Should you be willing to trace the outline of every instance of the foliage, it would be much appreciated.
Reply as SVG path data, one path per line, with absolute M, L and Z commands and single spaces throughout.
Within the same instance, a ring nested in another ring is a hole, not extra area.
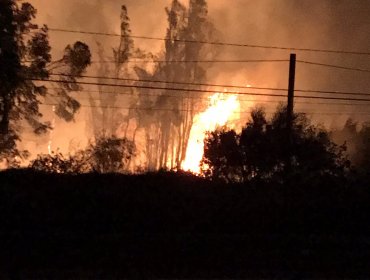
M 17 135 L 11 132 L 2 136 L 0 139 L 0 163 L 3 163 L 5 168 L 19 168 L 23 160 L 27 159 L 29 156 L 29 152 L 24 150 L 24 151 L 19 150 L 14 148 L 16 144 L 16 143 L 19 139 Z
M 88 147 L 84 150 L 80 150 L 74 154 L 67 157 L 60 153 L 53 153 L 50 155 L 39 155 L 37 159 L 31 162 L 30 168 L 49 173 L 70 173 L 75 174 L 95 171 L 101 173 L 116 173 L 125 171 L 131 159 L 135 154 L 135 148 L 134 143 L 128 140 L 114 137 L 109 138 L 101 137 L 94 142 L 90 143 Z
M 22 120 L 28 123 L 33 129 L 36 134 L 44 133 L 49 127 L 50 124 L 40 121 L 41 115 L 39 112 L 39 97 L 45 96 L 46 88 L 35 83 L 28 78 L 31 77 L 38 79 L 43 79 L 49 77 L 45 66 L 51 61 L 50 48 L 48 42 L 47 29 L 45 26 L 39 29 L 37 25 L 32 24 L 31 20 L 35 17 L 36 11 L 29 3 L 23 3 L 20 5 L 11 0 L 0 1 L 0 111 L 0 160 L 6 160 L 9 167 L 13 167 L 18 166 L 21 159 L 27 156 L 27 151 L 20 151 L 16 149 L 16 142 L 20 140 L 19 135 L 19 125 Z
M 19 6 L 15 1 L 7 0 L 9 1 L 1 1 L 0 12 L 1 24 L 2 28 L 0 36 L 0 64 L 1 96 L 1 134 L 16 133 L 16 125 L 13 121 L 25 120 L 34 128 L 35 132 L 40 133 L 45 131 L 49 125 L 40 121 L 41 114 L 39 112 L 39 97 L 45 96 L 46 90 L 44 86 L 38 85 L 29 78 L 38 79 L 44 79 L 48 77 L 47 64 L 51 61 L 50 50 L 46 26 L 39 29 L 37 25 L 32 24 L 31 20 L 36 16 L 36 10 L 28 3 L 23 3 Z
M 36 10 L 31 4 L 26 2 L 20 3 L 14 0 L 0 1 L 0 119 L 0 160 L 5 158 L 11 163 L 15 158 L 8 158 L 17 155 L 24 155 L 25 151 L 18 151 L 16 147 L 17 141 L 21 141 L 20 135 L 23 125 L 27 123 L 37 136 L 48 131 L 51 127 L 50 123 L 42 120 L 42 115 L 39 109 L 39 105 L 43 99 L 50 98 L 58 104 L 56 113 L 67 120 L 71 120 L 79 107 L 79 103 L 68 95 L 67 92 L 79 90 L 75 82 L 78 75 L 82 73 L 90 63 L 91 56 L 88 46 L 80 42 L 67 47 L 63 59 L 52 63 L 50 54 L 51 48 L 49 44 L 48 29 L 45 25 L 41 27 L 31 22 L 36 16 Z M 48 79 L 50 75 L 54 75 L 53 70 L 64 68 L 57 74 L 65 74 L 62 82 L 58 83 L 55 96 L 46 89 L 41 83 L 42 80 Z
M 77 91 L 82 90 L 81 86 L 76 83 L 79 76 L 83 74 L 91 63 L 91 54 L 88 46 L 84 43 L 77 41 L 73 46 L 69 45 L 65 48 L 63 58 L 49 65 L 49 71 L 53 77 L 57 76 L 57 86 L 54 92 L 54 98 L 56 98 L 57 105 L 55 111 L 58 116 L 68 122 L 73 121 L 75 115 L 80 108 L 80 103 L 68 94 L 72 91 Z M 56 70 L 58 70 L 55 75 Z
M 99 135 L 103 134 L 107 137 L 114 135 L 125 120 L 127 124 L 126 131 L 127 132 L 129 117 L 126 116 L 116 108 L 118 99 L 123 103 L 128 104 L 132 104 L 133 94 L 133 88 L 126 89 L 128 94 L 118 94 L 116 87 L 110 87 L 102 85 L 98 85 L 99 91 L 99 99 L 93 94 L 89 93 L 89 102 L 91 106 L 91 123 L 92 133 L 94 137 L 99 137 Z M 126 79 L 131 77 L 128 64 L 131 57 L 139 58 L 139 50 L 134 50 L 134 43 L 131 37 L 130 20 L 126 6 L 122 4 L 121 8 L 120 23 L 120 41 L 118 46 L 114 48 L 112 53 L 113 57 L 108 61 L 102 44 L 97 41 L 98 49 L 98 56 L 102 63 L 97 67 L 98 75 L 102 77 L 107 76 L 115 77 L 114 83 L 118 85 L 118 79 L 122 77 Z M 98 82 L 105 84 L 106 80 L 102 79 L 98 79 Z M 113 59 L 114 63 L 107 63 Z M 130 109 L 129 114 L 130 116 L 131 111 Z
M 124 168 L 126 168 L 135 153 L 135 146 L 133 142 L 124 138 L 118 138 L 114 136 L 109 138 L 103 137 L 99 138 L 87 148 L 87 153 L 91 155 L 93 169 L 100 173 L 107 173 L 122 172 Z
M 207 1 L 203 0 L 190 0 L 187 7 L 177 0 L 173 0 L 166 10 L 168 24 L 164 52 L 157 58 L 163 62 L 156 63 L 154 67 L 134 67 L 139 79 L 145 80 L 187 83 L 204 83 L 207 78 L 207 70 L 209 64 L 205 65 L 197 63 L 182 63 L 182 61 L 196 61 L 202 59 L 212 60 L 216 58 L 218 48 L 214 46 L 195 43 L 189 41 L 211 41 L 216 39 L 214 26 L 210 22 L 208 18 Z M 148 97 L 150 90 L 145 88 L 138 90 L 137 106 L 142 106 L 148 108 L 171 108 L 171 110 L 149 110 L 136 113 L 139 128 L 145 129 L 146 139 L 146 151 L 148 170 L 179 168 L 185 159 L 187 146 L 198 101 L 185 92 L 174 93 L 173 91 L 164 90 L 157 95 Z M 143 85 L 139 81 L 137 85 Z
M 122 66 L 122 65 L 128 61 L 132 54 L 134 48 L 134 44 L 132 38 L 131 39 L 130 19 L 128 16 L 127 6 L 123 5 L 122 4 L 121 11 L 121 17 L 120 15 L 121 23 L 120 29 L 121 31 L 121 38 L 119 47 L 117 49 L 113 49 L 113 53 L 116 64 L 116 68 L 119 70 Z
M 312 125 L 305 115 L 299 113 L 294 115 L 291 139 L 288 138 L 286 122 L 286 109 L 281 106 L 274 115 L 271 120 L 267 120 L 263 108 L 255 109 L 251 114 L 250 120 L 240 133 L 224 128 L 209 133 L 205 143 L 204 158 L 202 163 L 204 175 L 211 178 L 223 180 L 229 182 L 243 182 L 253 179 L 269 180 L 277 176 L 281 178 L 286 173 L 289 159 L 291 167 L 290 174 L 302 174 L 308 176 L 328 174 L 337 176 L 343 173 L 344 169 L 350 165 L 344 156 L 345 146 L 338 146 L 331 141 L 328 133 L 325 129 Z
M 91 164 L 87 154 L 81 151 L 74 155 L 67 157 L 63 156 L 63 154 L 59 153 L 53 153 L 49 155 L 39 155 L 36 159 L 31 162 L 30 167 L 35 170 L 50 173 L 70 173 L 74 174 L 83 173 L 91 171 Z
M 89 50 L 89 48 L 86 44 L 79 41 L 76 41 L 73 46 L 68 45 L 65 49 L 63 60 L 70 68 L 70 75 L 73 76 L 78 76 L 84 73 L 86 69 L 91 63 L 91 54 Z
M 343 128 L 333 131 L 332 134 L 333 139 L 338 143 L 345 143 L 348 147 L 347 154 L 353 164 L 354 169 L 362 173 L 366 174 L 370 174 L 370 123 L 366 122 L 362 124 L 362 125 L 350 118 L 349 118 L 344 125 Z
M 360 167 L 366 172 L 370 175 L 370 123 L 364 123 L 359 133 L 359 142 L 357 148 L 357 150 L 359 157 L 357 164 Z

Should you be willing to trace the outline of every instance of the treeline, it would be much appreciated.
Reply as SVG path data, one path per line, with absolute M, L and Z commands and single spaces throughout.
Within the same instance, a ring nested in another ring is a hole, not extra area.
M 281 105 L 271 117 L 267 118 L 264 108 L 256 108 L 252 111 L 249 119 L 240 131 L 224 127 L 220 127 L 214 131 L 208 133 L 205 139 L 204 156 L 200 165 L 201 169 L 201 176 L 217 182 L 228 183 L 244 183 L 254 181 L 275 182 L 283 182 L 293 176 L 300 176 L 311 180 L 325 175 L 346 180 L 369 176 L 370 137 L 369 126 L 366 122 L 361 127 L 350 118 L 341 129 L 330 131 L 322 126 L 311 123 L 310 119 L 303 113 L 294 113 L 292 123 L 292 129 L 288 130 L 286 108 Z M 132 163 L 137 154 L 135 143 L 125 138 L 109 137 L 102 136 L 90 142 L 87 148 L 79 150 L 68 156 L 56 153 L 49 155 L 40 155 L 30 163 L 29 167 L 38 171 L 75 174 L 92 172 L 107 173 L 130 173 L 145 172 L 145 167 L 135 166 Z
M 331 131 L 320 125 L 313 124 L 304 113 L 293 113 L 292 129 L 288 129 L 286 107 L 280 106 L 269 120 L 263 108 L 257 108 L 252 111 L 250 118 L 240 132 L 223 127 L 209 133 L 205 141 L 204 159 L 202 163 L 204 175 L 209 178 L 226 182 L 234 182 L 239 183 L 253 180 L 272 181 L 283 181 L 292 176 L 304 177 L 308 180 L 319 178 L 325 175 L 346 180 L 369 176 L 370 172 L 369 158 L 370 154 L 370 127 L 368 123 L 361 124 L 362 126 L 350 119 L 346 123 L 343 128 Z

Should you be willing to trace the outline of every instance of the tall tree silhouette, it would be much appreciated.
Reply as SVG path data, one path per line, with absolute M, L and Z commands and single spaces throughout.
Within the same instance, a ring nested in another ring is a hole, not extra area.
M 39 97 L 45 96 L 46 92 L 46 87 L 37 85 L 27 78 L 31 77 L 43 79 L 48 77 L 48 72 L 46 66 L 51 59 L 46 27 L 36 30 L 38 27 L 30 22 L 35 17 L 36 11 L 30 4 L 24 3 L 20 6 L 13 0 L 0 1 L 0 76 L 1 100 L 0 113 L 1 117 L 0 126 L 0 156 L 12 158 L 23 155 L 15 149 L 17 140 L 19 140 L 19 122 L 24 119 L 30 124 L 36 133 L 41 133 L 47 130 L 48 124 L 40 121 L 39 104 Z M 23 60 L 30 60 L 27 64 Z M 35 31 L 33 35 L 30 32 Z
M 154 71 L 147 71 L 142 68 L 136 67 L 137 76 L 143 79 L 164 80 L 168 82 L 206 82 L 206 70 L 196 63 L 184 63 L 184 61 L 195 61 L 203 57 L 212 59 L 215 52 L 207 49 L 204 45 L 186 41 L 207 40 L 214 39 L 209 36 L 214 36 L 214 29 L 207 19 L 207 3 L 203 0 L 190 0 L 188 9 L 177 0 L 173 0 L 170 6 L 166 9 L 168 24 L 163 58 L 165 62 L 157 64 Z M 140 97 L 141 93 L 146 94 L 148 90 L 139 90 L 139 103 L 151 108 L 164 108 L 164 111 L 153 110 L 141 114 L 139 122 L 145 127 L 146 133 L 148 164 L 149 169 L 168 168 L 179 168 L 186 155 L 186 150 L 195 112 L 195 107 L 199 102 L 189 92 L 164 90 L 155 97 Z
M 46 26 L 40 28 L 32 22 L 36 15 L 36 11 L 32 5 L 28 3 L 19 4 L 14 0 L 5 0 L 0 2 L 0 90 L 1 94 L 0 105 L 0 157 L 12 158 L 19 157 L 26 154 L 18 152 L 15 148 L 16 142 L 20 139 L 21 125 L 22 121 L 26 121 L 32 127 L 34 132 L 39 135 L 45 132 L 50 128 L 50 124 L 41 120 L 42 115 L 39 110 L 39 104 L 48 94 L 46 87 L 39 82 L 34 82 L 35 79 L 48 79 L 51 72 L 57 68 L 51 62 L 50 48 L 48 38 L 48 30 Z M 63 98 L 57 100 L 60 106 L 69 109 L 72 115 L 78 109 L 76 103 L 67 96 L 66 91 L 76 90 L 75 79 L 90 63 L 89 48 L 83 43 L 76 43 L 73 47 L 67 46 L 64 57 L 57 63 L 69 69 L 63 73 L 72 76 L 63 76 L 66 81 L 58 84 L 58 88 L 63 88 L 62 94 L 56 94 Z M 63 114 L 63 110 L 58 110 L 60 116 L 70 119 L 70 115 Z M 81 60 L 81 50 L 85 59 Z
M 92 128 L 94 137 L 99 137 L 102 135 L 109 137 L 116 134 L 117 130 L 122 123 L 123 122 L 127 121 L 127 116 L 113 107 L 117 107 L 118 98 L 126 107 L 131 103 L 132 95 L 132 90 L 128 88 L 126 93 L 131 93 L 131 96 L 118 96 L 118 92 L 117 87 L 98 86 L 100 103 L 96 103 L 96 99 L 91 93 L 89 99 L 92 106 Z M 135 51 L 134 47 L 134 43 L 131 37 L 130 20 L 126 6 L 122 4 L 121 8 L 120 21 L 120 41 L 118 46 L 113 49 L 113 64 L 109 64 L 111 61 L 106 56 L 103 46 L 98 41 L 98 57 L 102 62 L 99 66 L 98 70 L 99 76 L 111 76 L 115 78 L 114 83 L 115 85 L 119 84 L 117 78 L 127 78 L 130 76 L 129 72 L 128 61 L 133 55 Z M 98 82 L 103 83 L 108 82 L 104 79 L 98 79 Z M 120 89 L 121 93 L 124 89 Z

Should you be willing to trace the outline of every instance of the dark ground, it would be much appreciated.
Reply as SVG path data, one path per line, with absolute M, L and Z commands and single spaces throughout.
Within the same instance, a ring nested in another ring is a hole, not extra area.
M 74 176 L 68 175 L 49 175 L 26 170 L 15 170 L 0 173 L 0 236 L 0 278 L 18 279 L 122 278 L 126 277 L 133 278 L 256 278 L 370 278 L 370 225 L 369 221 L 370 205 L 370 187 L 365 181 L 345 182 L 331 178 L 320 178 L 316 180 L 292 180 L 291 184 L 282 185 L 275 183 L 254 182 L 244 186 L 215 184 L 186 174 L 160 173 L 134 176 L 90 174 Z

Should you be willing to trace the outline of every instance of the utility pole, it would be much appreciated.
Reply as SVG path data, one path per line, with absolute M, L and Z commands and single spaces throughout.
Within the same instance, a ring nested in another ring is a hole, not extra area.
M 295 78 L 296 64 L 296 54 L 292 54 L 290 55 L 289 76 L 288 95 L 287 110 L 287 129 L 288 147 L 287 160 L 286 164 L 287 164 L 286 168 L 287 173 L 289 173 L 291 169 L 292 144 L 292 133 L 293 119 L 294 97 Z
M 296 60 L 296 54 L 291 54 L 290 57 L 289 76 L 288 94 L 287 113 L 287 125 L 289 133 L 291 132 L 292 126 L 293 117 L 294 97 L 295 78 Z

